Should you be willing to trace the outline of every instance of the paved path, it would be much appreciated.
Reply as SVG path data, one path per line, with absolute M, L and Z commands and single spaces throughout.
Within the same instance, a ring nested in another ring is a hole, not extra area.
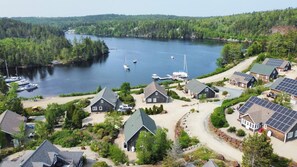
M 227 78 L 231 77 L 231 76 L 235 71 L 239 71 L 239 72 L 244 70 L 248 68 L 257 57 L 257 56 L 253 57 L 252 57 L 245 60 L 240 63 L 234 67 L 224 72 L 220 73 L 216 75 L 201 79 L 197 79 L 201 82 L 206 83 L 215 82 L 223 80 L 223 78 Z

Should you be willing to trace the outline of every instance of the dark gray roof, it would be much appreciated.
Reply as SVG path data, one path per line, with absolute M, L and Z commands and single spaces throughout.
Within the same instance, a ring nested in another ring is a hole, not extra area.
M 216 163 L 212 160 L 210 160 L 201 167 L 218 167 Z
M 285 68 L 286 65 L 290 63 L 289 61 L 278 59 L 271 58 L 267 58 L 263 61 L 262 65 L 263 64 L 276 67 Z
M 249 99 L 244 105 L 239 108 L 239 113 L 244 114 L 255 104 L 260 106 L 264 109 L 259 109 L 259 112 L 262 112 L 267 109 L 273 111 L 271 117 L 264 123 L 271 127 L 278 130 L 279 131 L 285 133 L 286 133 L 293 128 L 292 127 L 296 125 L 297 121 L 297 111 L 292 110 L 278 104 L 276 104 L 267 100 L 261 99 L 257 97 L 254 96 L 250 98 Z
M 19 125 L 20 127 L 21 123 L 24 123 L 25 119 L 26 118 L 16 113 L 9 110 L 7 110 L 1 114 L 0 117 L 0 125 L 1 131 L 2 131 L 8 134 L 13 135 L 18 132 L 19 132 Z
M 126 143 L 140 130 L 144 127 L 145 128 L 154 135 L 157 128 L 154 120 L 147 115 L 142 109 L 139 109 L 133 113 L 125 123 L 124 125 L 124 129 L 125 141 Z
M 230 80 L 236 80 L 237 82 L 246 83 L 250 82 L 252 79 L 255 79 L 253 75 L 251 75 L 239 72 L 234 72 L 232 76 L 231 75 Z
M 111 105 L 116 106 L 118 99 L 118 95 L 111 90 L 105 87 L 106 88 L 104 88 L 97 94 L 96 95 L 92 100 L 90 106 L 94 105 L 97 102 L 101 99 L 103 98 L 104 99 L 111 104 Z
M 20 165 L 22 167 L 27 167 L 46 166 L 44 165 L 49 166 L 53 165 L 54 161 L 55 161 L 56 157 L 58 157 L 64 160 L 68 163 L 73 166 L 76 166 L 77 164 L 80 160 L 83 154 L 83 152 L 62 152 L 51 143 L 49 141 L 45 140 L 31 155 L 31 156 L 24 160 Z
M 275 90 L 279 91 L 284 92 L 297 97 L 297 80 L 292 79 L 288 78 L 279 78 L 269 87 L 273 90 Z
M 254 64 L 254 65 L 250 71 L 250 72 L 263 75 L 268 76 L 270 76 L 274 70 L 275 68 L 276 67 L 267 65 L 263 64 L 259 64 L 258 63 Z
M 167 94 L 165 88 L 159 85 L 157 82 L 154 81 L 148 85 L 144 90 L 144 97 L 146 98 L 148 97 L 156 91 L 157 91 L 165 96 L 167 96 Z
M 198 94 L 206 88 L 208 88 L 212 91 L 214 90 L 212 89 L 206 85 L 202 83 L 195 79 L 193 79 L 189 81 L 185 86 L 185 88 L 189 90 L 193 93 Z

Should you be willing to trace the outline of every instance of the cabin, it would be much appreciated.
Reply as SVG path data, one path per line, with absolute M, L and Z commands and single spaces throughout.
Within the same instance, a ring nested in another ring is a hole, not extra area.
M 202 83 L 195 79 L 193 79 L 189 81 L 188 82 L 185 86 L 184 92 L 188 94 L 195 98 L 199 99 L 204 97 L 207 98 L 214 98 L 215 96 L 215 91 L 213 89 L 206 85 Z
M 250 74 L 254 76 L 257 80 L 261 80 L 266 83 L 270 82 L 270 80 L 276 79 L 278 75 L 278 70 L 277 72 L 276 67 L 272 66 L 270 66 L 263 64 L 259 64 L 258 63 L 254 64 L 254 65 L 250 71 Z
M 149 132 L 154 135 L 155 135 L 157 128 L 154 120 L 147 115 L 142 109 L 139 109 L 133 113 L 124 124 L 124 133 L 125 139 L 124 148 L 128 149 L 126 150 L 134 152 L 135 150 L 136 142 L 141 131 L 145 131 Z
M 19 132 L 19 128 L 22 123 L 25 123 L 26 119 L 26 118 L 12 111 L 8 110 L 7 110 L 1 114 L 0 117 L 0 129 L 5 135 L 6 143 L 5 141 L 6 145 L 1 147 L 10 146 L 17 146 L 18 144 L 18 142 L 17 141 L 13 139 L 13 135 L 14 135 Z
M 297 104 L 297 80 L 292 79 L 288 78 L 285 78 L 281 77 L 283 78 L 279 78 L 270 86 L 271 92 L 272 92 L 277 95 L 277 94 L 284 93 L 285 93 L 291 96 L 291 101 L 289 101 L 293 104 Z
M 245 88 L 249 88 L 253 87 L 256 81 L 256 78 L 252 75 L 247 74 L 239 72 L 234 72 L 232 76 L 230 77 L 229 82 L 230 84 L 240 87 Z
M 7 160 L 3 161 L 2 166 L 19 167 L 82 167 L 83 165 L 83 152 L 77 151 L 78 152 L 70 151 L 61 151 L 50 142 L 46 139 L 36 150 L 32 151 L 27 151 L 26 153 L 19 156 L 18 157 L 11 160 Z
M 91 112 L 106 112 L 116 110 L 119 106 L 121 102 L 119 99 L 118 95 L 111 90 L 105 87 L 104 89 L 103 89 L 97 94 L 95 96 L 91 101 L 90 108 L 91 108 Z
M 262 64 L 271 66 L 276 67 L 276 70 L 277 68 L 278 72 L 282 72 L 286 71 L 291 70 L 292 65 L 291 64 L 289 61 L 279 59 L 267 58 L 263 61 L 263 63 Z
M 297 111 L 292 110 L 278 104 L 276 104 L 267 100 L 261 99 L 257 97 L 251 97 L 244 105 L 239 108 L 239 120 L 242 126 L 255 132 L 263 127 L 267 132 L 267 136 L 273 136 L 278 139 L 284 142 L 287 142 L 292 140 L 297 139 Z
M 164 87 L 160 86 L 157 82 L 154 81 L 148 85 L 144 90 L 144 101 L 147 103 L 168 103 L 169 101 L 169 96 L 168 96 L 166 91 Z

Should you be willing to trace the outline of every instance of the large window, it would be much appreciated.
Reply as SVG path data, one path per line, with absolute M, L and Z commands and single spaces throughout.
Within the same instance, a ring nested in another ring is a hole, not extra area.
M 152 99 L 151 98 L 147 98 L 147 102 L 152 102 Z
M 97 111 L 97 106 L 93 106 L 92 109 L 93 111 Z
M 99 110 L 102 111 L 103 107 L 102 109 L 102 106 L 99 106 Z
M 289 139 L 293 137 L 293 132 L 289 132 L 287 136 L 288 138 Z
M 294 137 L 297 137 L 297 131 L 296 129 Z

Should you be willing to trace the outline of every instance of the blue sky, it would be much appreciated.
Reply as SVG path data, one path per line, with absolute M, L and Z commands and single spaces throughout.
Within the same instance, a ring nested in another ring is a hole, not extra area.
M 210 16 L 227 15 L 257 11 L 261 11 L 277 9 L 284 9 L 290 7 L 297 8 L 297 0 L 0 0 L 0 17 L 14 17 L 21 16 L 25 17 L 30 16 L 53 17 L 62 16 L 78 16 L 102 14 L 125 14 L 129 15 L 148 14 L 163 14 L 183 16 Z

